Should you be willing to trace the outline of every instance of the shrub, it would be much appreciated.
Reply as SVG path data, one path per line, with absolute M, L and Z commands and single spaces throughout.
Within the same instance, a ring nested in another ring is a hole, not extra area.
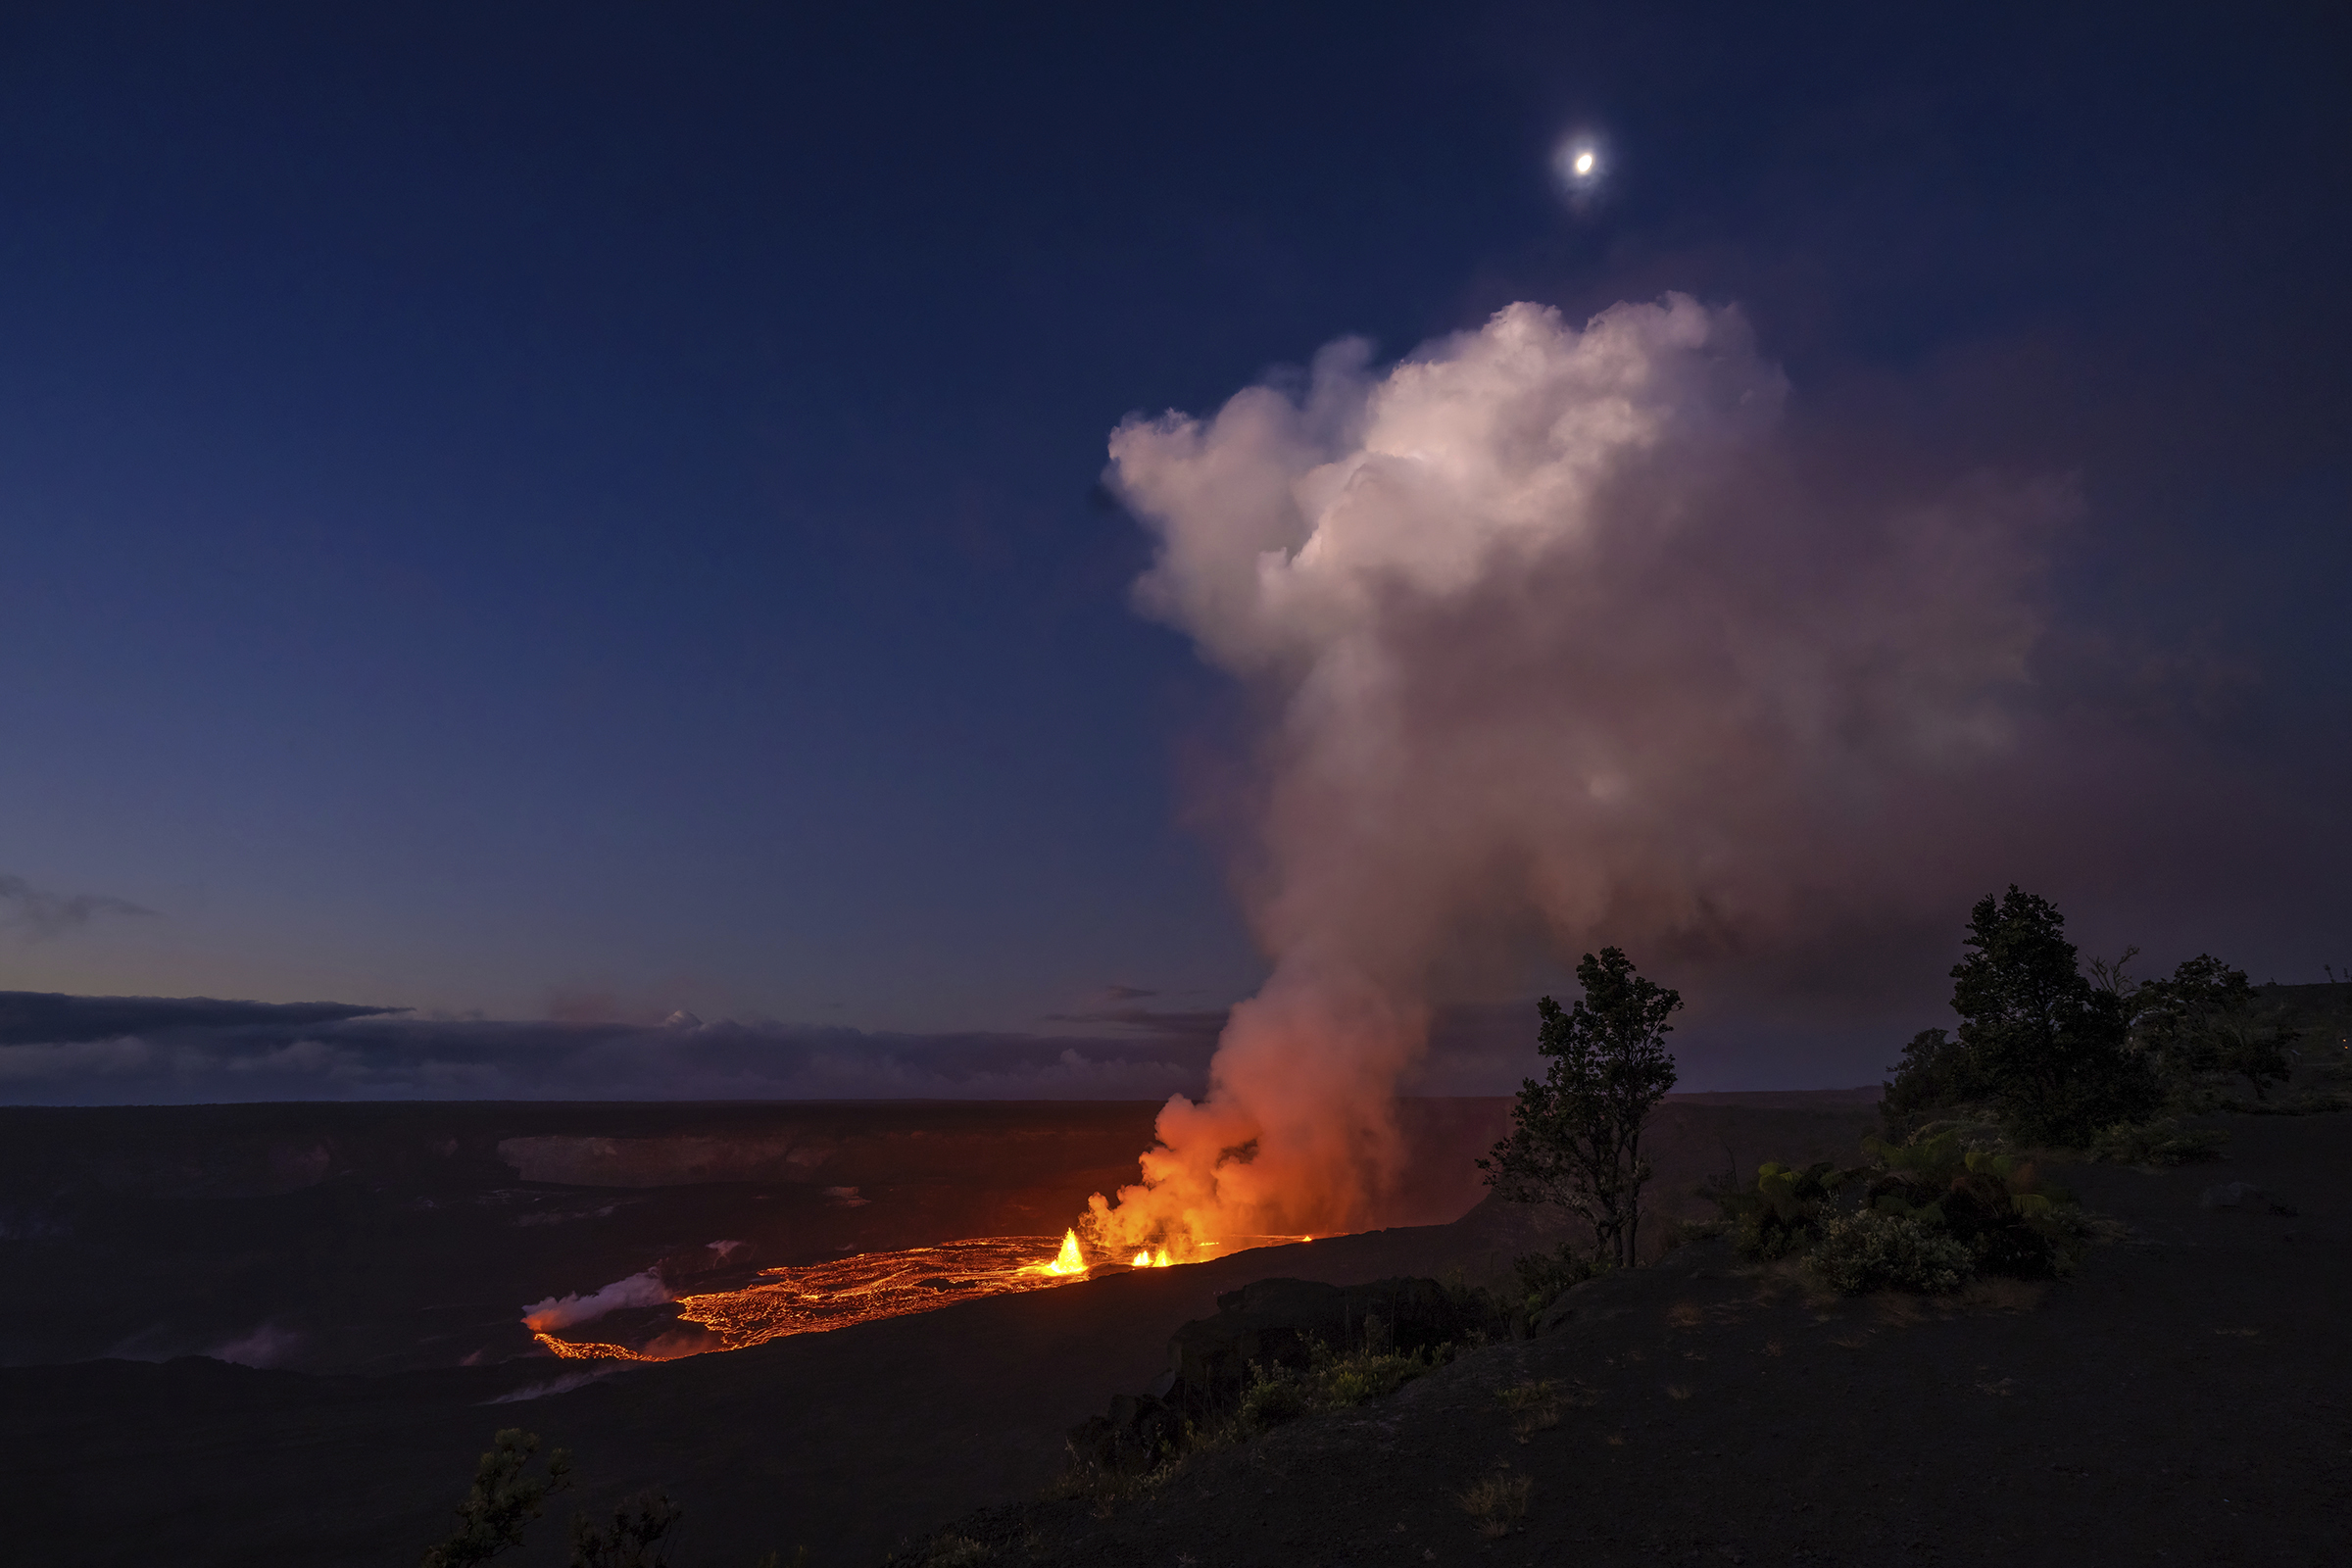
M 1309 1366 L 1303 1370 L 1252 1365 L 1250 1385 L 1243 1393 L 1238 1414 L 1244 1430 L 1256 1433 L 1323 1409 L 1350 1406 L 1386 1396 L 1450 1358 L 1453 1348 L 1448 1345 L 1405 1353 L 1386 1348 L 1386 1335 L 1378 1319 L 1368 1320 L 1361 1348 L 1338 1353 L 1318 1342 L 1311 1347 Z
M 1253 1367 L 1253 1381 L 1243 1396 L 1240 1414 L 1244 1426 L 1250 1431 L 1263 1431 L 1305 1415 L 1315 1406 L 1312 1394 L 1300 1378 L 1285 1369 L 1277 1368 L 1270 1371 Z
M 1438 1282 L 1447 1319 L 1455 1328 L 1463 1344 L 1470 1346 L 1484 1345 L 1490 1336 L 1490 1330 L 1500 1331 L 1513 1306 L 1502 1292 L 1470 1283 L 1464 1269 L 1457 1265 L 1446 1272 Z
M 2221 1147 L 2229 1141 L 2226 1130 L 2186 1130 L 2174 1118 L 2167 1117 L 2138 1122 L 2120 1122 L 2103 1129 L 2092 1142 L 2089 1152 L 2094 1160 L 2119 1164 L 2153 1166 L 2172 1166 L 2218 1158 Z
M 1736 1222 L 1742 1251 L 1763 1260 L 1799 1253 L 1827 1282 L 1847 1294 L 1881 1288 L 1935 1292 L 1951 1291 L 1976 1273 L 2041 1279 L 2066 1269 L 2088 1231 L 2070 1194 L 2043 1184 L 2034 1163 L 1994 1150 L 1969 1147 L 1984 1129 L 1949 1123 L 1899 1145 L 1866 1137 L 1867 1167 L 1841 1170 L 1825 1161 L 1800 1171 L 1771 1161 L 1760 1167 L 1753 1188 L 1719 1195 L 1718 1200 Z
M 2352 1101 L 2342 1095 L 2316 1090 L 2307 1090 L 2276 1100 L 2247 1100 L 2242 1097 L 2230 1097 L 2221 1100 L 2217 1108 L 2236 1113 L 2274 1115 L 2299 1115 L 2328 1113 L 2352 1109 Z
M 668 1560 L 660 1547 L 660 1541 L 679 1525 L 684 1513 L 665 1494 L 657 1489 L 643 1493 L 612 1511 L 610 1525 L 600 1525 L 584 1516 L 573 1519 L 572 1568 L 668 1568 Z
M 1354 1405 L 1385 1396 L 1431 1369 L 1431 1363 L 1417 1355 L 1408 1355 L 1390 1352 L 1346 1358 L 1335 1363 L 1321 1375 L 1324 1402 L 1334 1405 Z
M 1531 1316 L 1541 1311 L 1568 1290 L 1605 1271 L 1605 1265 L 1582 1255 L 1570 1245 L 1563 1244 L 1553 1252 L 1538 1252 L 1514 1258 L 1512 1265 L 1520 1286 L 1525 1309 Z
M 1735 1244 L 1745 1256 L 1767 1261 L 1804 1250 L 1813 1244 L 1830 1196 L 1849 1175 L 1826 1160 L 1799 1171 L 1770 1160 L 1759 1166 L 1753 1186 L 1718 1195 L 1717 1201 L 1735 1228 Z
M 1174 1418 L 1174 1412 L 1153 1399 L 1113 1401 L 1110 1421 L 1099 1417 L 1071 1432 L 1071 1465 L 1054 1485 L 1055 1496 L 1091 1497 L 1106 1507 L 1112 1499 L 1153 1492 L 1181 1473 L 1196 1454 L 1233 1446 L 1279 1426 L 1325 1411 L 1354 1406 L 1384 1396 L 1451 1360 L 1456 1352 L 1450 1341 L 1400 1351 L 1391 1348 L 1393 1334 L 1382 1318 L 1366 1317 L 1351 1348 L 1336 1350 L 1316 1337 L 1305 1338 L 1307 1365 L 1250 1362 L 1246 1382 L 1236 1395 L 1229 1381 L 1223 1396 L 1194 1407 L 1195 1416 L 1168 1428 L 1142 1428 L 1135 1445 L 1141 1453 L 1123 1456 L 1100 1446 L 1118 1422 L 1133 1420 L 1139 1412 L 1120 1413 L 1122 1405 L 1142 1405 Z
M 1318 1341 L 1310 1346 L 1310 1362 L 1303 1379 L 1310 1409 L 1352 1406 L 1391 1393 L 1451 1359 L 1453 1348 L 1449 1343 L 1402 1353 L 1392 1348 L 1389 1328 L 1377 1317 L 1366 1318 L 1358 1348 L 1337 1353 Z
M 1966 1147 L 1959 1129 L 1947 1126 L 1940 1130 L 1924 1129 L 1907 1142 L 1897 1144 L 1867 1136 L 1863 1141 L 1864 1153 L 1890 1174 L 1931 1187 L 1940 1187 L 1970 1169 L 1968 1156 L 1975 1152 Z
M 457 1509 L 458 1527 L 447 1540 L 426 1549 L 421 1568 L 469 1568 L 518 1545 L 525 1526 L 542 1515 L 549 1496 L 569 1487 L 570 1457 L 565 1449 L 553 1450 L 541 1474 L 528 1474 L 528 1466 L 539 1446 L 539 1437 L 515 1428 L 495 1432 L 492 1449 L 481 1454 L 469 1493 Z
M 1940 1295 L 1955 1290 L 1975 1273 L 1975 1259 L 1967 1246 L 1925 1219 L 1872 1208 L 1824 1219 L 1807 1261 L 1826 1283 L 1841 1294 L 1854 1295 L 1877 1289 L 1894 1289 Z
M 2042 1219 L 2055 1208 L 2049 1197 L 2012 1188 L 2006 1173 L 1980 1168 L 1954 1180 L 1936 1205 L 1949 1236 L 1967 1249 L 1977 1271 L 2024 1279 L 2046 1278 L 2058 1271 L 2058 1254 Z
M 1868 1138 L 1864 1145 L 1879 1166 L 1864 1188 L 1862 1207 L 1891 1217 L 1912 1219 L 1945 1233 L 1968 1250 L 1976 1271 L 2031 1279 L 2056 1274 L 2064 1259 L 2058 1243 L 2079 1239 L 2074 1228 L 2055 1217 L 2074 1200 L 2061 1189 L 2043 1189 L 2034 1164 L 1994 1151 L 1965 1149 L 1962 1130 L 1956 1128 L 1895 1147 Z

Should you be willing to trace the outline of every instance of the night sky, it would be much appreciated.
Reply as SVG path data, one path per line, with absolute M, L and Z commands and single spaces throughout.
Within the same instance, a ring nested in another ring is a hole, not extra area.
M 2044 735 L 2086 713 L 2118 739 L 1976 804 L 1984 855 L 1949 874 L 1939 933 L 1863 956 L 1864 978 L 1812 955 L 1709 991 L 1706 964 L 1634 955 L 1690 998 L 1686 1088 L 1868 1082 L 1940 1008 L 1969 898 L 2017 881 L 2056 899 L 2088 951 L 2139 944 L 2157 968 L 2203 949 L 2288 983 L 2352 966 L 2352 47 L 2333 8 L 1123 7 L 106 6 L 10 7 L 0 37 L 0 991 L 344 1004 L 325 1012 L 0 1012 L 0 1100 L 222 1099 L 384 1094 L 1159 1094 L 1194 1083 L 1217 1019 L 1267 973 L 1232 870 L 1234 774 L 1256 721 L 1248 690 L 1132 600 L 1154 545 L 1104 472 L 1109 435 L 1130 414 L 1200 413 L 1354 334 L 1382 365 L 1527 300 L 1584 318 L 1674 290 L 1740 313 L 1788 386 L 1785 428 L 1814 465 L 1938 492 L 1985 473 L 2063 487 L 2031 665 Z M 1432 1089 L 1507 1089 L 1524 999 L 1561 983 L 1556 952 L 1450 991 Z M 1597 149 L 1598 178 L 1572 189 L 1553 161 L 1565 145 Z

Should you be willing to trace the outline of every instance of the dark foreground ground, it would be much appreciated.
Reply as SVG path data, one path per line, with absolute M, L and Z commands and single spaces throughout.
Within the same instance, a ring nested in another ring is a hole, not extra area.
M 0 1111 L 9 1236 L 0 1245 L 8 1368 L 0 1369 L 0 1504 L 12 1562 L 412 1564 L 442 1532 L 492 1431 L 520 1424 L 577 1454 L 579 1486 L 517 1563 L 561 1562 L 564 1518 L 659 1482 L 690 1512 L 679 1568 L 754 1563 L 767 1549 L 808 1545 L 814 1568 L 869 1563 L 983 1505 L 1034 1495 L 1062 1468 L 1066 1429 L 1159 1374 L 1169 1334 L 1249 1280 L 1285 1274 L 1346 1284 L 1404 1273 L 1502 1273 L 1542 1229 L 1507 1209 L 1102 1280 L 597 1377 L 534 1352 L 514 1321 L 522 1302 L 590 1289 L 721 1237 L 753 1240 L 762 1264 L 989 1233 L 1057 1230 L 1093 1187 L 1130 1176 L 1152 1106 L 228 1107 L 175 1111 Z M 1870 1118 L 1865 1096 L 1698 1097 L 1665 1106 L 1652 1139 L 1670 1207 L 1706 1173 L 1767 1157 L 1846 1153 Z M 1415 1202 L 1458 1215 L 1479 1192 L 1469 1157 L 1500 1129 L 1503 1102 L 1449 1102 L 1415 1106 Z M 849 1206 L 824 1192 L 852 1185 L 867 1202 Z
M 369 1374 L 115 1358 L 0 1368 L 0 1506 L 11 1563 L 411 1564 L 441 1531 L 493 1429 L 521 1424 L 577 1454 L 579 1484 L 513 1563 L 561 1564 L 566 1518 L 660 1482 L 689 1510 L 676 1568 L 728 1568 L 806 1544 L 814 1568 L 904 1559 L 952 1534 L 948 1561 L 1145 1564 L 1528 1562 L 2322 1563 L 2341 1560 L 2351 1495 L 2352 1116 L 2231 1117 L 2228 1159 L 2170 1173 L 2080 1167 L 2067 1176 L 2120 1230 L 2067 1283 L 1944 1306 L 1810 1300 L 1797 1280 L 1745 1274 L 1709 1243 L 1587 1288 L 1562 1333 L 1476 1351 L 1387 1401 L 1302 1423 L 1191 1465 L 1159 1494 L 1111 1507 L 1037 1500 L 1063 1464 L 1062 1433 L 1160 1373 L 1168 1335 L 1249 1280 L 1285 1275 L 1346 1284 L 1400 1274 L 1494 1275 L 1542 1236 L 1526 1212 L 1483 1205 L 1460 1220 L 1252 1252 L 1191 1268 L 1136 1273 L 598 1377 L 538 1356 Z M 1690 1211 L 1699 1177 L 1765 1157 L 1848 1156 L 1872 1115 L 1849 1097 L 1672 1102 L 1655 1133 L 1663 1204 Z M 642 1251 L 700 1235 L 705 1209 L 824 1176 L 676 1164 L 682 1145 L 628 1173 L 699 1177 L 672 1187 L 597 1187 L 648 1147 L 602 1151 L 577 1121 L 539 1136 L 583 1140 L 523 1189 L 588 1211 L 635 1195 L 676 1223 L 607 1235 L 571 1289 L 643 1266 Z M 24 1272 L 67 1246 L 92 1311 L 107 1306 L 103 1232 L 7 1243 L 11 1298 L 71 1313 L 77 1298 L 35 1290 Z M 479 1298 L 487 1313 L 562 1252 L 511 1222 L 452 1232 L 507 1283 Z M 1530 1480 L 1525 1533 L 1482 1539 L 1456 1499 L 1491 1474 Z M 1559 1425 L 1517 1443 L 1496 1390 L 1542 1378 L 1572 1394 Z M 449 1291 L 453 1257 L 394 1227 L 367 1278 L 438 1267 Z M 2199 1206 L 2202 1193 L 2250 1182 L 2297 1212 Z M 872 1189 L 920 1193 L 957 1222 L 986 1208 L 928 1180 Z M 409 1201 L 394 1179 L 351 1176 L 360 1211 Z M 250 1195 L 174 1200 L 191 1234 L 220 1235 L 205 1206 Z M 1010 1160 L 1011 1192 L 1058 1192 L 1042 1164 Z M 872 1208 L 808 1207 L 821 1223 L 920 1226 L 872 1216 Z M 124 1248 L 122 1277 L 156 1292 L 155 1267 Z M 318 1265 L 316 1280 L 348 1290 L 348 1247 Z M 48 1224 L 100 1212 L 56 1198 Z M 275 1298 L 299 1307 L 305 1274 Z M 501 1242 L 540 1263 L 497 1259 Z
M 1592 1283 L 1561 1332 L 1474 1353 L 1381 1402 L 1305 1421 L 1192 1463 L 1156 1494 L 1118 1505 L 1037 1501 L 961 1520 L 934 1548 L 938 1560 L 1070 1565 L 1559 1563 L 2337 1564 L 2352 1551 L 2352 1130 L 2344 1116 L 2234 1118 L 2229 1161 L 2160 1174 L 2097 1168 L 2068 1172 L 2089 1203 L 2126 1228 L 2063 1284 L 1990 1289 L 1942 1304 L 1908 1298 L 1819 1299 L 1794 1275 L 1741 1268 L 1723 1242 L 1694 1244 L 1654 1268 Z M 1527 1479 L 1529 1506 L 1521 1526 L 1496 1541 L 1480 1535 L 1459 1499 L 1492 1477 Z M 1547 1379 L 1565 1396 L 1557 1427 L 1516 1435 L 1502 1390 Z M 2223 1182 L 2252 1182 L 2275 1198 L 2227 1207 L 2201 1207 L 2200 1198 Z

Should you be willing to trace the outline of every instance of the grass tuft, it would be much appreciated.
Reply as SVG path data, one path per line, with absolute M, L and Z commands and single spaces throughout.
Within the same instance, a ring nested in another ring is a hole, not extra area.
M 1459 1495 L 1459 1505 L 1470 1515 L 1479 1534 L 1489 1539 L 1498 1539 L 1508 1535 L 1527 1514 L 1532 1498 L 1532 1481 L 1524 1475 L 1504 1474 L 1489 1477 L 1475 1484 Z
M 1560 1424 L 1562 1398 L 1555 1385 L 1549 1380 L 1528 1382 L 1498 1391 L 1497 1397 L 1512 1417 L 1511 1427 L 1515 1441 L 1523 1445 L 1529 1442 L 1535 1432 L 1554 1429 Z

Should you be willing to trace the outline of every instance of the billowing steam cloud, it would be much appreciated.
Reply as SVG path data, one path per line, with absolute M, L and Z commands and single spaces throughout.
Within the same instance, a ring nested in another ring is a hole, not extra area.
M 534 1332 L 548 1332 L 581 1323 L 589 1322 L 620 1308 L 662 1304 L 674 1298 L 656 1270 L 649 1269 L 589 1293 L 549 1298 L 524 1308 L 523 1324 Z
M 2009 706 L 2039 629 L 2037 535 L 2067 508 L 2060 492 L 1993 487 L 1891 506 L 1824 493 L 1778 433 L 1788 388 L 1737 313 L 1673 295 L 1657 305 L 1618 305 L 1578 330 L 1553 311 L 1522 303 L 1380 373 L 1353 340 L 1324 350 L 1302 391 L 1258 385 L 1209 418 L 1129 419 L 1110 438 L 1111 480 L 1160 547 L 1138 597 L 1260 700 L 1253 854 L 1239 878 L 1272 976 L 1230 1019 L 1203 1102 L 1170 1101 L 1139 1185 L 1094 1206 L 1110 1244 L 1350 1227 L 1373 1218 L 1395 1154 L 1394 1087 L 1424 1047 L 1433 1002 L 1460 988 L 1520 979 L 1537 943 L 1562 956 L 1613 941 L 1644 960 L 1788 952 L 1901 896 L 1891 844 L 2013 739 Z

